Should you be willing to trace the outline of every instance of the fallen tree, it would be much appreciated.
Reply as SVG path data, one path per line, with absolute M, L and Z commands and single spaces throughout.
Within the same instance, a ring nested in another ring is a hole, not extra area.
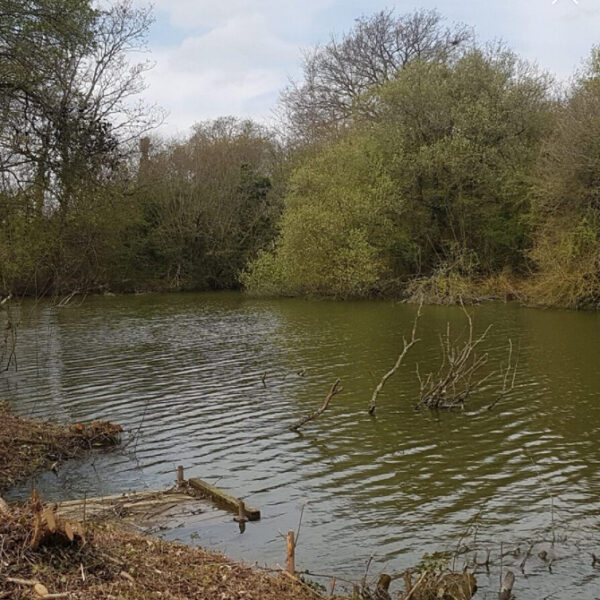
M 421 376 L 418 363 L 416 370 L 420 386 L 419 399 L 415 408 L 444 409 L 464 408 L 465 402 L 470 395 L 481 388 L 491 379 L 499 375 L 502 379 L 502 386 L 499 397 L 489 405 L 488 409 L 492 408 L 514 387 L 517 367 L 512 365 L 512 340 L 508 341 L 509 349 L 507 366 L 482 374 L 482 369 L 488 363 L 489 355 L 487 351 L 479 351 L 491 328 L 491 324 L 479 336 L 474 333 L 473 318 L 462 304 L 462 309 L 468 324 L 467 337 L 463 340 L 452 336 L 449 322 L 444 334 L 440 336 L 441 361 L 437 372 Z

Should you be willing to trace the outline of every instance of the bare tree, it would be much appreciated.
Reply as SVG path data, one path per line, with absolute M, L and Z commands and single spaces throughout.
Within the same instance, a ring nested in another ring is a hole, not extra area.
M 472 38 L 471 31 L 462 25 L 445 26 L 443 19 L 436 10 L 420 10 L 397 17 L 390 9 L 357 20 L 354 28 L 340 39 L 332 37 L 328 44 L 306 53 L 303 64 L 304 76 L 302 82 L 292 82 L 282 94 L 281 103 L 284 117 L 294 137 L 305 141 L 322 137 L 334 131 L 347 122 L 354 110 L 368 112 L 374 109 L 365 94 L 371 89 L 395 77 L 400 70 L 413 60 L 436 61 L 446 61 L 458 56 Z
M 34 0 L 0 0 L 0 57 L 6 59 L 0 72 L 0 165 L 6 190 L 30 190 L 39 211 L 46 202 L 53 202 L 66 210 L 80 183 L 88 184 L 108 176 L 131 139 L 155 124 L 161 115 L 153 109 L 135 102 L 134 98 L 143 88 L 142 74 L 152 65 L 146 60 L 132 65 L 128 60 L 132 52 L 143 49 L 151 18 L 149 9 L 136 7 L 128 0 L 123 0 L 105 9 L 95 9 L 91 2 L 76 0 Z

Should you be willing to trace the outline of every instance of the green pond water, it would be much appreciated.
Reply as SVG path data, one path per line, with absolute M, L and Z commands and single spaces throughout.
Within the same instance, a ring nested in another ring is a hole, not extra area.
M 592 567 L 591 552 L 600 555 L 600 315 L 489 304 L 471 309 L 478 332 L 492 325 L 486 341 L 491 366 L 506 360 L 507 339 L 512 339 L 518 366 L 516 385 L 491 412 L 484 408 L 498 396 L 495 383 L 472 395 L 463 412 L 439 413 L 414 411 L 418 390 L 415 362 L 423 374 L 438 367 L 439 337 L 449 321 L 454 332 L 465 333 L 465 317 L 458 307 L 423 307 L 418 343 L 381 394 L 375 419 L 366 413 L 374 385 L 393 364 L 410 330 L 416 307 L 392 302 L 333 302 L 292 299 L 257 300 L 233 293 L 86 298 L 59 309 L 48 303 L 23 302 L 17 354 L 19 368 L 1 375 L 1 394 L 19 413 L 68 421 L 108 419 L 121 423 L 137 439 L 121 449 L 63 465 L 57 477 L 46 473 L 10 492 L 12 498 L 23 497 L 35 482 L 46 498 L 88 497 L 135 489 L 154 489 L 172 484 L 176 465 L 185 464 L 187 475 L 204 478 L 261 508 L 264 518 L 241 534 L 231 518 L 207 521 L 184 519 L 163 535 L 227 552 L 232 557 L 267 565 L 283 564 L 286 546 L 279 533 L 296 528 L 301 507 L 305 506 L 296 566 L 358 580 L 372 554 L 370 573 L 398 573 L 419 562 L 425 552 L 465 550 L 455 561 L 458 568 L 491 550 L 491 574 L 480 573 L 478 598 L 497 598 L 501 552 L 521 547 L 520 557 L 504 556 L 502 564 L 518 573 L 515 591 L 519 600 L 547 598 L 600 599 L 600 569 Z M 327 411 L 297 434 L 285 427 L 319 406 L 335 378 L 340 378 L 345 390 L 333 399 Z M 555 559 L 550 570 L 537 554 L 544 549 Z M 519 566 L 530 543 L 536 543 L 522 573 Z

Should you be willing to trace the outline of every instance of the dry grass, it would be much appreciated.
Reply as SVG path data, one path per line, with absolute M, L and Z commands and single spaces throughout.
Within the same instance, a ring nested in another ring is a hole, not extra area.
M 38 420 L 25 418 L 12 414 L 5 403 L 0 403 L 0 421 L 2 425 L 0 429 L 0 492 L 7 489 L 20 480 L 43 468 L 49 468 L 55 463 L 79 456 L 93 448 L 119 444 L 121 427 L 107 422 L 96 422 L 88 425 L 78 424 L 71 426 L 64 426 Z
M 10 578 L 42 583 L 52 595 L 66 593 L 71 600 L 132 599 L 186 600 L 196 598 L 207 600 L 315 600 L 316 594 L 303 586 L 280 575 L 273 575 L 232 561 L 221 555 L 190 547 L 149 538 L 130 532 L 115 524 L 99 523 L 88 525 L 84 542 L 75 540 L 72 544 L 67 540 L 51 537 L 34 551 L 31 547 L 35 509 L 32 501 L 11 510 L 9 516 L 0 516 L 0 598 L 13 600 L 33 597 L 32 587 L 21 583 L 10 582 Z

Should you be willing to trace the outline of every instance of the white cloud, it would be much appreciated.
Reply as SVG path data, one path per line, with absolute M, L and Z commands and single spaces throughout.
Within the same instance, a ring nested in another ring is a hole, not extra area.
M 355 17 L 391 7 L 401 13 L 412 10 L 417 4 L 403 0 L 154 0 L 155 13 L 160 22 L 151 38 L 152 57 L 157 66 L 147 75 L 148 89 L 144 95 L 151 102 L 156 102 L 168 110 L 170 115 L 163 132 L 186 132 L 194 122 L 227 114 L 264 120 L 269 118 L 280 92 L 291 76 L 298 76 L 302 49 L 326 39 L 329 31 L 347 31 L 352 25 Z M 519 53 L 564 78 L 569 75 L 597 40 L 600 11 L 597 0 L 580 0 L 577 6 L 570 0 L 513 0 L 420 0 L 419 6 L 438 9 L 452 20 L 462 21 L 474 26 L 481 39 L 502 38 Z M 133 0 L 141 5 L 148 0 Z
M 170 115 L 161 130 L 169 132 L 183 132 L 197 121 L 228 114 L 267 120 L 275 104 L 279 93 L 300 64 L 300 44 L 289 39 L 289 20 L 281 17 L 288 11 L 297 10 L 299 4 L 286 0 L 273 11 L 273 2 L 261 1 L 225 0 L 221 2 L 193 2 L 189 0 L 166 1 L 160 0 L 156 4 L 157 14 L 164 18 L 166 14 L 173 24 L 185 30 L 180 43 L 160 46 L 160 38 L 152 40 L 152 59 L 157 66 L 145 76 L 148 86 L 145 96 L 151 102 L 155 102 L 167 109 Z M 322 2 L 310 0 L 305 5 L 323 6 Z M 304 19 L 309 14 L 304 10 Z

